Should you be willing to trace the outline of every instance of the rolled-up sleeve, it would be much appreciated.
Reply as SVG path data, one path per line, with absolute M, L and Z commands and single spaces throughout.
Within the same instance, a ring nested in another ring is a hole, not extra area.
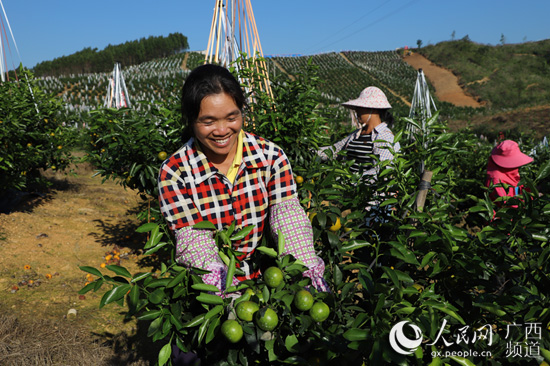
M 310 278 L 314 287 L 319 291 L 329 291 L 329 288 L 323 277 L 325 269 L 324 261 L 316 255 L 314 248 L 312 226 L 304 210 L 301 206 L 297 197 L 292 199 L 270 207 L 270 225 L 273 237 L 278 240 L 279 230 L 284 237 L 285 243 L 285 254 L 291 254 L 300 261 L 309 269 L 302 274 Z

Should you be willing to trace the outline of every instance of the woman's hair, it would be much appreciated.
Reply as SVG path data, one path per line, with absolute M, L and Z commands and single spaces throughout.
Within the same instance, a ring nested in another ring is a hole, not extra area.
M 380 115 L 382 121 L 388 123 L 386 124 L 390 127 L 392 127 L 394 120 L 393 116 L 389 109 L 383 109 L 385 110 L 381 110 Z
M 221 66 L 210 64 L 206 64 L 197 67 L 191 71 L 184 83 L 182 90 L 181 110 L 185 125 L 183 136 L 184 142 L 188 141 L 193 135 L 192 126 L 198 117 L 202 100 L 209 95 L 225 93 L 232 97 L 237 107 L 242 111 L 246 103 L 246 99 L 243 91 L 238 81 L 229 70 Z

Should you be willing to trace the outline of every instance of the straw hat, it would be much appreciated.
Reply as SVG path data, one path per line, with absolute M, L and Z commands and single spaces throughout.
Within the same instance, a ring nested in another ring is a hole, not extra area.
M 509 140 L 505 140 L 498 144 L 491 152 L 491 158 L 493 159 L 494 163 L 501 167 L 506 168 L 517 168 L 524 165 L 531 163 L 533 159 L 527 155 L 521 152 L 518 145 L 515 141 Z
M 392 108 L 390 104 L 387 99 L 386 95 L 377 87 L 372 86 L 364 89 L 360 94 L 358 98 L 342 103 L 343 107 L 353 108 L 360 107 L 364 108 L 383 109 L 388 109 Z

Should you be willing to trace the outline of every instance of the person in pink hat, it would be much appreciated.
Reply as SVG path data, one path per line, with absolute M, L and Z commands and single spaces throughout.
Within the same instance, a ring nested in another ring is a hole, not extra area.
M 519 145 L 514 141 L 510 140 L 506 140 L 499 143 L 491 152 L 488 163 L 487 170 L 487 176 L 485 184 L 486 187 L 495 186 L 489 197 L 494 201 L 500 197 L 512 197 L 521 193 L 523 186 L 519 184 L 520 180 L 519 167 L 531 163 L 533 159 L 520 151 Z M 496 186 L 494 185 L 505 184 L 510 187 L 505 188 L 502 186 Z M 497 206 L 501 207 L 503 202 L 496 202 Z
M 330 149 L 334 156 L 341 151 L 347 151 L 346 158 L 355 161 L 350 169 L 354 172 L 362 172 L 364 178 L 370 183 L 374 183 L 379 170 L 377 161 L 392 160 L 394 156 L 393 153 L 401 150 L 398 142 L 394 143 L 394 135 L 388 126 L 393 120 L 390 110 L 391 106 L 382 90 L 373 86 L 363 89 L 358 98 L 342 103 L 343 106 L 355 112 L 360 127 L 345 138 L 331 146 L 322 147 L 317 153 L 324 160 L 328 159 L 326 151 Z

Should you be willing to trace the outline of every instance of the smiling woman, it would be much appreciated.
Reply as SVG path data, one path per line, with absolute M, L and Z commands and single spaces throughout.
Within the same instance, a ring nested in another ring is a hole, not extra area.
M 297 190 L 290 164 L 283 150 L 270 141 L 242 130 L 244 115 L 245 97 L 238 81 L 227 69 L 214 65 L 202 65 L 193 70 L 186 79 L 182 92 L 182 113 L 186 122 L 183 147 L 166 160 L 161 167 L 158 183 L 161 210 L 177 241 L 176 257 L 179 262 L 190 267 L 202 268 L 210 272 L 202 276 L 204 283 L 216 285 L 223 293 L 227 268 L 220 258 L 212 231 L 192 228 L 199 222 L 210 221 L 219 231 L 235 222 L 237 230 L 251 225 L 254 229 L 241 240 L 235 242 L 234 249 L 241 253 L 239 265 L 245 275 L 235 277 L 234 282 L 260 277 L 262 263 L 255 263 L 253 254 L 268 229 L 276 241 L 280 232 L 284 235 L 286 253 L 300 260 L 308 269 L 303 275 L 310 278 L 314 287 L 321 291 L 329 290 L 323 279 L 325 264 L 314 252 L 312 227 L 297 197 Z

